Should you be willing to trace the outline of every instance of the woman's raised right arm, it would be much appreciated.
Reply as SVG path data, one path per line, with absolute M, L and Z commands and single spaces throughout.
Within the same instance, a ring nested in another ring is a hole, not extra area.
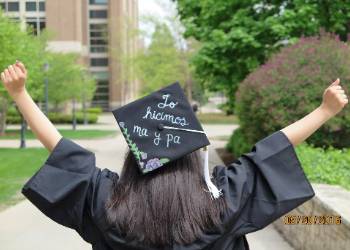
M 1 79 L 5 87 L 9 94 L 16 103 L 20 111 L 30 127 L 33 132 L 36 136 L 47 149 L 51 152 L 57 144 L 62 137 L 62 136 L 46 116 L 42 112 L 32 99 L 27 91 L 25 86 L 25 82 L 27 78 L 27 71 L 24 65 L 20 62 L 16 62 L 16 64 L 11 65 L 7 68 L 1 73 Z

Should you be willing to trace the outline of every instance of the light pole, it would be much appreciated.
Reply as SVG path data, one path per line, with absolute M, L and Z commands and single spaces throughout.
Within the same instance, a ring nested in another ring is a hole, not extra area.
M 17 111 L 20 115 L 21 119 L 20 136 L 20 148 L 26 148 L 26 140 L 25 136 L 26 128 L 27 125 L 25 120 L 23 116 L 19 110 L 17 105 L 15 103 L 15 107 Z
M 49 64 L 46 62 L 44 65 L 44 70 L 45 74 L 44 78 L 45 90 L 45 115 L 48 116 L 49 109 L 48 104 L 48 80 L 47 73 L 49 69 Z
M 84 125 L 87 125 L 88 123 L 86 108 L 86 99 L 85 86 L 86 76 L 85 78 L 86 71 L 82 70 L 82 74 L 83 86 L 84 84 L 82 91 L 82 101 L 83 115 Z
M 73 115 L 72 119 L 73 117 L 72 125 L 74 132 L 76 129 L 77 122 L 76 117 L 76 98 L 74 97 L 73 96 L 72 105 L 73 103 L 72 107 L 73 105 L 72 110 L 73 108 L 72 113 L 72 117 Z
M 22 114 L 21 116 L 21 134 L 20 132 L 21 136 L 20 143 L 20 148 L 26 148 L 25 131 L 26 133 L 26 121 L 23 116 Z

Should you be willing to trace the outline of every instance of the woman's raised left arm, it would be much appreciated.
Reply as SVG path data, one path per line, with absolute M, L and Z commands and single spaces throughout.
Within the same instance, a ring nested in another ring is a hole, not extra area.
M 323 99 L 322 104 L 310 113 L 301 119 L 287 126 L 281 130 L 289 139 L 291 143 L 295 146 L 307 139 L 311 135 L 327 121 L 334 116 L 340 112 L 345 106 L 348 102 L 348 99 L 344 91 L 340 85 L 340 80 L 338 79 L 326 88 L 323 94 Z

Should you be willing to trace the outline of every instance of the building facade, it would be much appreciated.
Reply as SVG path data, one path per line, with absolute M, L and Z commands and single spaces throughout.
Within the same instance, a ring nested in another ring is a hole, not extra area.
M 18 21 L 24 29 L 29 25 L 33 28 L 33 32 L 38 35 L 46 28 L 52 35 L 53 39 L 49 42 L 49 46 L 50 51 L 67 53 L 72 52 L 81 54 L 81 63 L 87 66 L 97 81 L 97 89 L 92 102 L 92 106 L 100 106 L 105 110 L 109 110 L 118 107 L 135 98 L 139 89 L 138 82 L 135 77 L 132 68 L 128 62 L 128 58 L 132 57 L 137 52 L 139 45 L 139 41 L 136 35 L 138 27 L 138 0 L 24 0 L 0 0 L 0 6 L 9 17 Z

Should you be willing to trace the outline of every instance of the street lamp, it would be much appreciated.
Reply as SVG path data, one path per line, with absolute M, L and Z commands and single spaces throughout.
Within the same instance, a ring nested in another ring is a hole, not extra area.
M 72 104 L 73 104 L 72 107 L 73 105 L 72 110 L 73 108 L 72 113 L 73 119 L 72 123 L 73 129 L 75 132 L 77 123 L 76 114 L 76 97 L 73 97 Z
M 84 84 L 82 91 L 82 103 L 83 113 L 83 117 L 84 125 L 87 125 L 88 123 L 86 108 L 86 93 L 85 89 L 86 75 L 85 76 L 86 72 L 85 70 L 82 70 L 81 75 L 82 73 L 83 86 Z
M 21 135 L 20 144 L 20 148 L 26 148 L 26 142 L 25 138 L 26 126 L 27 126 L 26 121 L 23 116 L 22 114 L 21 116 Z
M 25 120 L 23 116 L 19 110 L 17 105 L 15 103 L 15 107 L 17 111 L 20 115 L 21 120 L 20 135 L 20 148 L 26 148 L 26 141 L 25 134 L 27 125 Z
M 45 115 L 48 116 L 49 109 L 48 104 L 48 80 L 47 73 L 49 69 L 49 64 L 46 62 L 44 65 L 44 70 L 45 74 L 44 78 L 45 90 Z

